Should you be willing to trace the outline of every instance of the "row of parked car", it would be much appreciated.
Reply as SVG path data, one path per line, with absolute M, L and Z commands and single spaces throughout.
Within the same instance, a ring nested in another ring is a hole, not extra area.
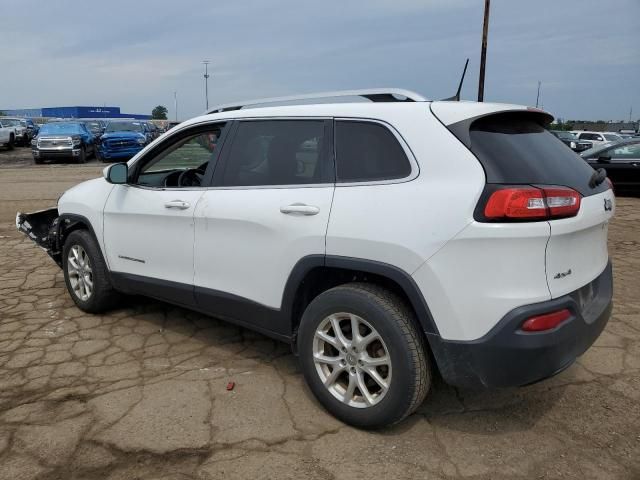
M 27 146 L 31 140 L 33 138 L 38 134 L 39 126 L 33 120 L 28 118 L 6 117 L 0 117 L 0 145 L 3 145 L 10 149 L 17 145 Z
M 612 132 L 573 131 L 550 131 L 554 135 L 584 159 L 596 170 L 602 168 L 607 172 L 607 176 L 614 185 L 618 193 L 636 193 L 640 191 L 640 133 L 632 134 L 623 134 Z
M 100 119 L 77 121 L 54 121 L 38 126 L 29 119 L 17 119 L 2 117 L 0 123 L 3 127 L 6 123 L 5 138 L 0 137 L 0 142 L 11 148 L 15 145 L 31 146 L 35 163 L 41 163 L 47 160 L 71 160 L 81 164 L 94 155 L 96 159 L 107 161 L 131 158 L 145 146 L 163 133 L 163 129 L 151 122 L 134 120 L 104 120 Z M 33 128 L 24 128 L 20 121 L 25 121 Z

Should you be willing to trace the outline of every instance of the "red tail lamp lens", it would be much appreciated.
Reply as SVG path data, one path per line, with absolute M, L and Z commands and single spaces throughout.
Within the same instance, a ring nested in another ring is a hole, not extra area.
M 522 325 L 521 330 L 528 332 L 536 332 L 550 330 L 556 327 L 571 317 L 571 312 L 567 309 L 563 309 L 558 311 L 542 315 L 532 317 L 526 320 Z
M 535 220 L 561 218 L 575 216 L 580 208 L 581 194 L 571 188 L 563 187 L 504 187 L 493 192 L 485 205 L 484 214 L 487 219 L 496 220 L 501 219 L 506 221 L 511 220 Z
M 545 218 L 547 213 L 542 190 L 531 187 L 516 187 L 512 188 L 506 188 L 495 191 L 490 197 L 485 207 L 485 216 L 492 219 L 503 218 L 509 218 L 524 219 L 529 218 L 536 219 Z

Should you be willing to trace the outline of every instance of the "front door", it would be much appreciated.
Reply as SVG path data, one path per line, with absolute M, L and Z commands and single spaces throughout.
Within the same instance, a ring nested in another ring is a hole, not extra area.
M 140 293 L 184 304 L 193 304 L 194 211 L 204 192 L 204 185 L 213 170 L 217 155 L 216 147 L 224 126 L 217 124 L 176 133 L 144 155 L 131 166 L 129 184 L 115 186 L 105 205 L 104 216 L 104 241 L 109 269 L 119 277 L 117 281 Z

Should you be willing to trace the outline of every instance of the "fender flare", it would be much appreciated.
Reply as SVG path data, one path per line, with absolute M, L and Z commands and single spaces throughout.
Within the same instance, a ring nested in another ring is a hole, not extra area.
M 439 336 L 438 329 L 428 306 L 418 286 L 409 273 L 391 264 L 365 259 L 332 255 L 309 255 L 299 260 L 294 267 L 286 283 L 282 299 L 281 310 L 292 322 L 293 306 L 298 288 L 312 269 L 322 267 L 356 271 L 372 274 L 389 279 L 398 285 L 406 295 L 415 313 L 422 329 L 428 337 Z

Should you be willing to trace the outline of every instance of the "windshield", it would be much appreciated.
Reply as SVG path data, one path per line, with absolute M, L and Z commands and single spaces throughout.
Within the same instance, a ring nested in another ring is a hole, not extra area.
M 552 132 L 555 136 L 561 139 L 567 140 L 571 140 L 576 141 L 577 139 L 576 135 L 573 134 L 569 132 L 559 131 L 556 131 Z
M 1 119 L 3 125 L 8 126 L 18 126 L 20 125 L 20 121 L 16 119 L 3 119 L 5 118 Z
M 76 123 L 50 123 L 43 125 L 40 129 L 39 135 L 63 134 L 66 135 L 74 134 L 78 134 L 82 132 L 80 125 Z
M 123 131 L 134 132 L 139 132 L 139 133 L 143 131 L 143 125 L 139 122 L 112 122 L 107 125 L 106 132 L 119 132 Z
M 102 130 L 102 129 L 101 125 L 97 122 L 90 122 L 85 125 L 93 132 L 97 132 Z
M 621 138 L 616 135 L 610 134 L 604 134 L 605 139 L 606 139 L 610 141 L 619 141 L 620 139 Z

